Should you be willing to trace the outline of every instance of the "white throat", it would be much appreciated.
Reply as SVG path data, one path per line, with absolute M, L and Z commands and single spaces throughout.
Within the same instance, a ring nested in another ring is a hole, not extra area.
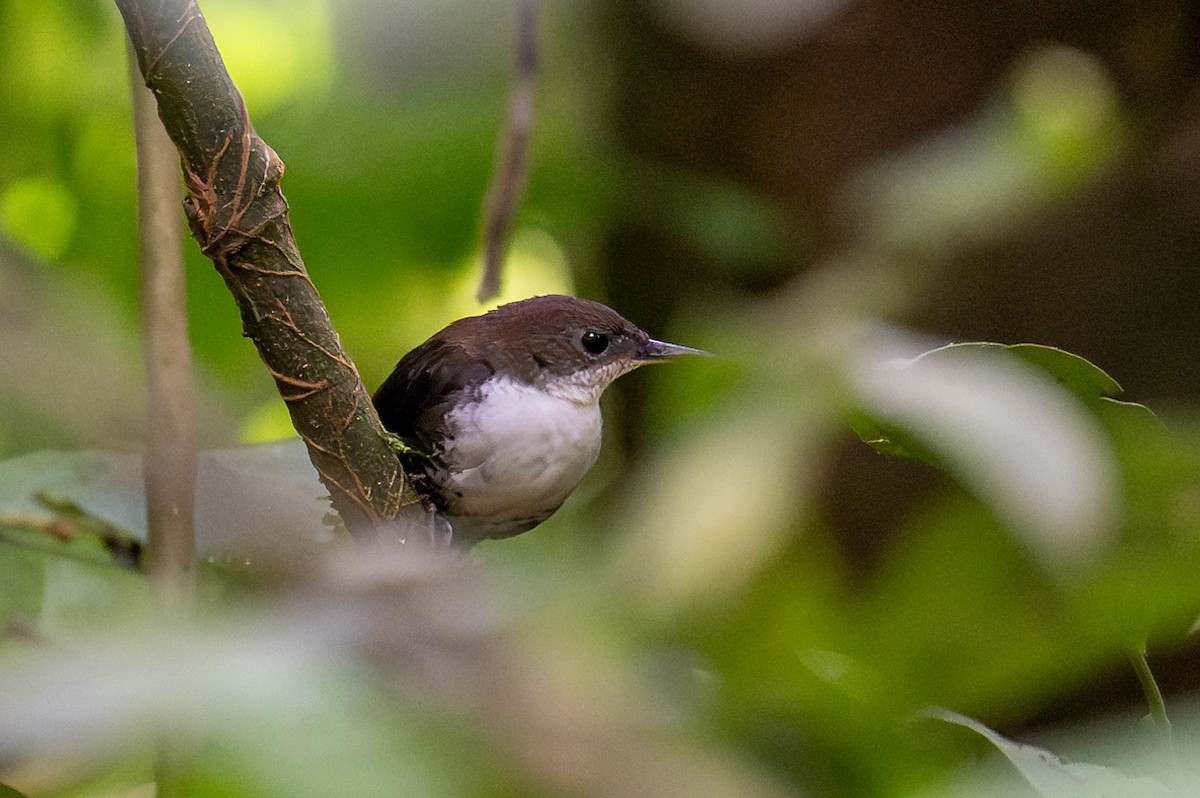
M 549 394 L 582 406 L 590 406 L 597 405 L 602 393 L 616 378 L 629 371 L 636 365 L 630 362 L 614 361 L 602 365 L 581 369 L 570 375 L 553 375 L 542 378 L 535 387 Z

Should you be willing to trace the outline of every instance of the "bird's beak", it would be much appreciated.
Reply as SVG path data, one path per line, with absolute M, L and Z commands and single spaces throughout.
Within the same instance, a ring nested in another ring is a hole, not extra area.
M 639 361 L 643 363 L 656 362 L 691 355 L 711 357 L 711 354 L 702 350 L 676 344 L 650 339 L 639 354 Z

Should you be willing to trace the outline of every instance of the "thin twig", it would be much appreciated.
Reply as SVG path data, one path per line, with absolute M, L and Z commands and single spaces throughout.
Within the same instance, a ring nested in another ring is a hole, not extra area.
M 162 599 L 170 600 L 190 594 L 196 550 L 193 525 L 196 468 L 194 390 L 186 305 L 186 288 L 183 255 L 184 232 L 179 155 L 158 118 L 154 98 L 144 85 L 132 54 L 130 58 L 138 170 L 138 194 L 141 253 L 141 302 L 147 386 L 145 450 L 143 464 L 147 509 L 149 571 Z
M 1139 647 L 1131 648 L 1128 653 L 1129 659 L 1138 678 L 1148 705 L 1150 718 L 1156 726 L 1170 738 L 1171 732 L 1171 725 L 1166 710 L 1164 698 L 1155 680 L 1147 662 L 1144 645 Z
M 483 228 L 484 269 L 476 297 L 482 304 L 499 294 L 503 267 L 512 222 L 527 183 L 529 149 L 534 123 L 534 102 L 539 59 L 537 41 L 537 0 L 518 0 L 517 41 L 514 77 L 509 97 L 508 114 L 494 175 L 485 203 Z
M 194 384 L 187 322 L 186 289 L 183 255 L 184 231 L 181 203 L 183 192 L 178 153 L 157 116 L 155 99 L 144 84 L 131 51 L 130 61 L 138 171 L 138 196 L 141 255 L 141 299 L 146 371 L 146 427 L 143 467 L 147 512 L 149 573 L 152 586 L 164 612 L 187 612 L 193 594 L 196 551 L 193 525 L 196 470 Z M 179 734 L 168 734 L 158 741 L 155 769 L 156 793 L 162 798 L 187 795 L 182 781 L 193 746 Z

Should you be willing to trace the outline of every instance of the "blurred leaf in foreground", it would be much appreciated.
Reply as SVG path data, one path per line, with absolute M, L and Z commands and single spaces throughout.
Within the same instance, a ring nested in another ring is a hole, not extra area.
M 0 798 L 28 798 L 24 794 L 19 792 L 14 789 L 3 784 L 0 784 Z
M 873 445 L 890 454 L 907 454 L 939 463 L 990 505 L 1014 532 L 1022 536 L 1054 565 L 1091 554 L 1110 540 L 1119 522 L 1118 465 L 1104 430 L 1077 395 L 1120 388 L 1104 374 L 1077 357 L 1045 347 L 1024 347 L 1025 358 L 1009 348 L 993 344 L 950 345 L 906 359 L 899 338 L 867 347 L 849 369 L 848 379 L 864 417 L 875 423 L 857 425 Z
M 193 622 L 167 625 L 160 620 L 61 638 L 46 646 L 0 646 L 0 776 L 8 781 L 32 760 L 56 760 L 64 785 L 143 749 L 165 732 L 199 742 L 192 767 L 198 795 L 263 796 L 324 798 L 332 794 L 453 796 L 479 794 L 659 796 L 673 794 L 710 798 L 793 796 L 757 767 L 711 745 L 678 718 L 647 710 L 658 705 L 650 686 L 608 661 L 590 660 L 583 669 L 564 667 L 563 635 L 533 636 L 497 611 L 506 601 L 484 581 L 476 563 L 444 553 L 332 546 L 322 564 L 278 577 L 285 583 L 231 609 L 212 608 Z
M 306 544 L 328 540 L 328 529 L 323 520 L 330 507 L 326 495 L 298 437 L 281 442 L 201 452 L 198 465 L 196 514 L 198 546 L 202 556 L 248 556 L 258 550 L 287 546 L 296 557 L 306 550 Z M 137 455 L 115 452 L 39 452 L 0 462 L 0 513 L 42 517 L 48 509 L 39 497 L 53 496 L 97 521 L 127 531 L 136 539 L 145 541 L 146 527 L 141 461 Z
M 972 730 L 986 739 L 1016 767 L 1026 781 L 1044 798 L 1105 798 L 1110 795 L 1125 798 L 1178 798 L 1195 793 L 1190 790 L 1177 791 L 1155 777 L 1132 776 L 1113 768 L 1082 762 L 1067 762 L 1045 749 L 1012 741 L 979 722 L 963 715 L 945 709 L 932 709 L 927 714 L 931 717 Z

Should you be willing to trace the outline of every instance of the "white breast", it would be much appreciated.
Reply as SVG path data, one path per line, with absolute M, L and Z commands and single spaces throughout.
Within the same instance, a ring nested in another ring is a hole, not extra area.
M 596 460 L 601 442 L 601 414 L 598 402 L 578 403 L 513 380 L 501 379 L 489 381 L 483 388 L 480 401 L 462 405 L 447 417 L 450 434 L 441 457 L 449 468 L 448 486 L 462 497 L 449 507 L 451 515 L 469 523 L 519 531 L 545 518 L 561 505 Z

